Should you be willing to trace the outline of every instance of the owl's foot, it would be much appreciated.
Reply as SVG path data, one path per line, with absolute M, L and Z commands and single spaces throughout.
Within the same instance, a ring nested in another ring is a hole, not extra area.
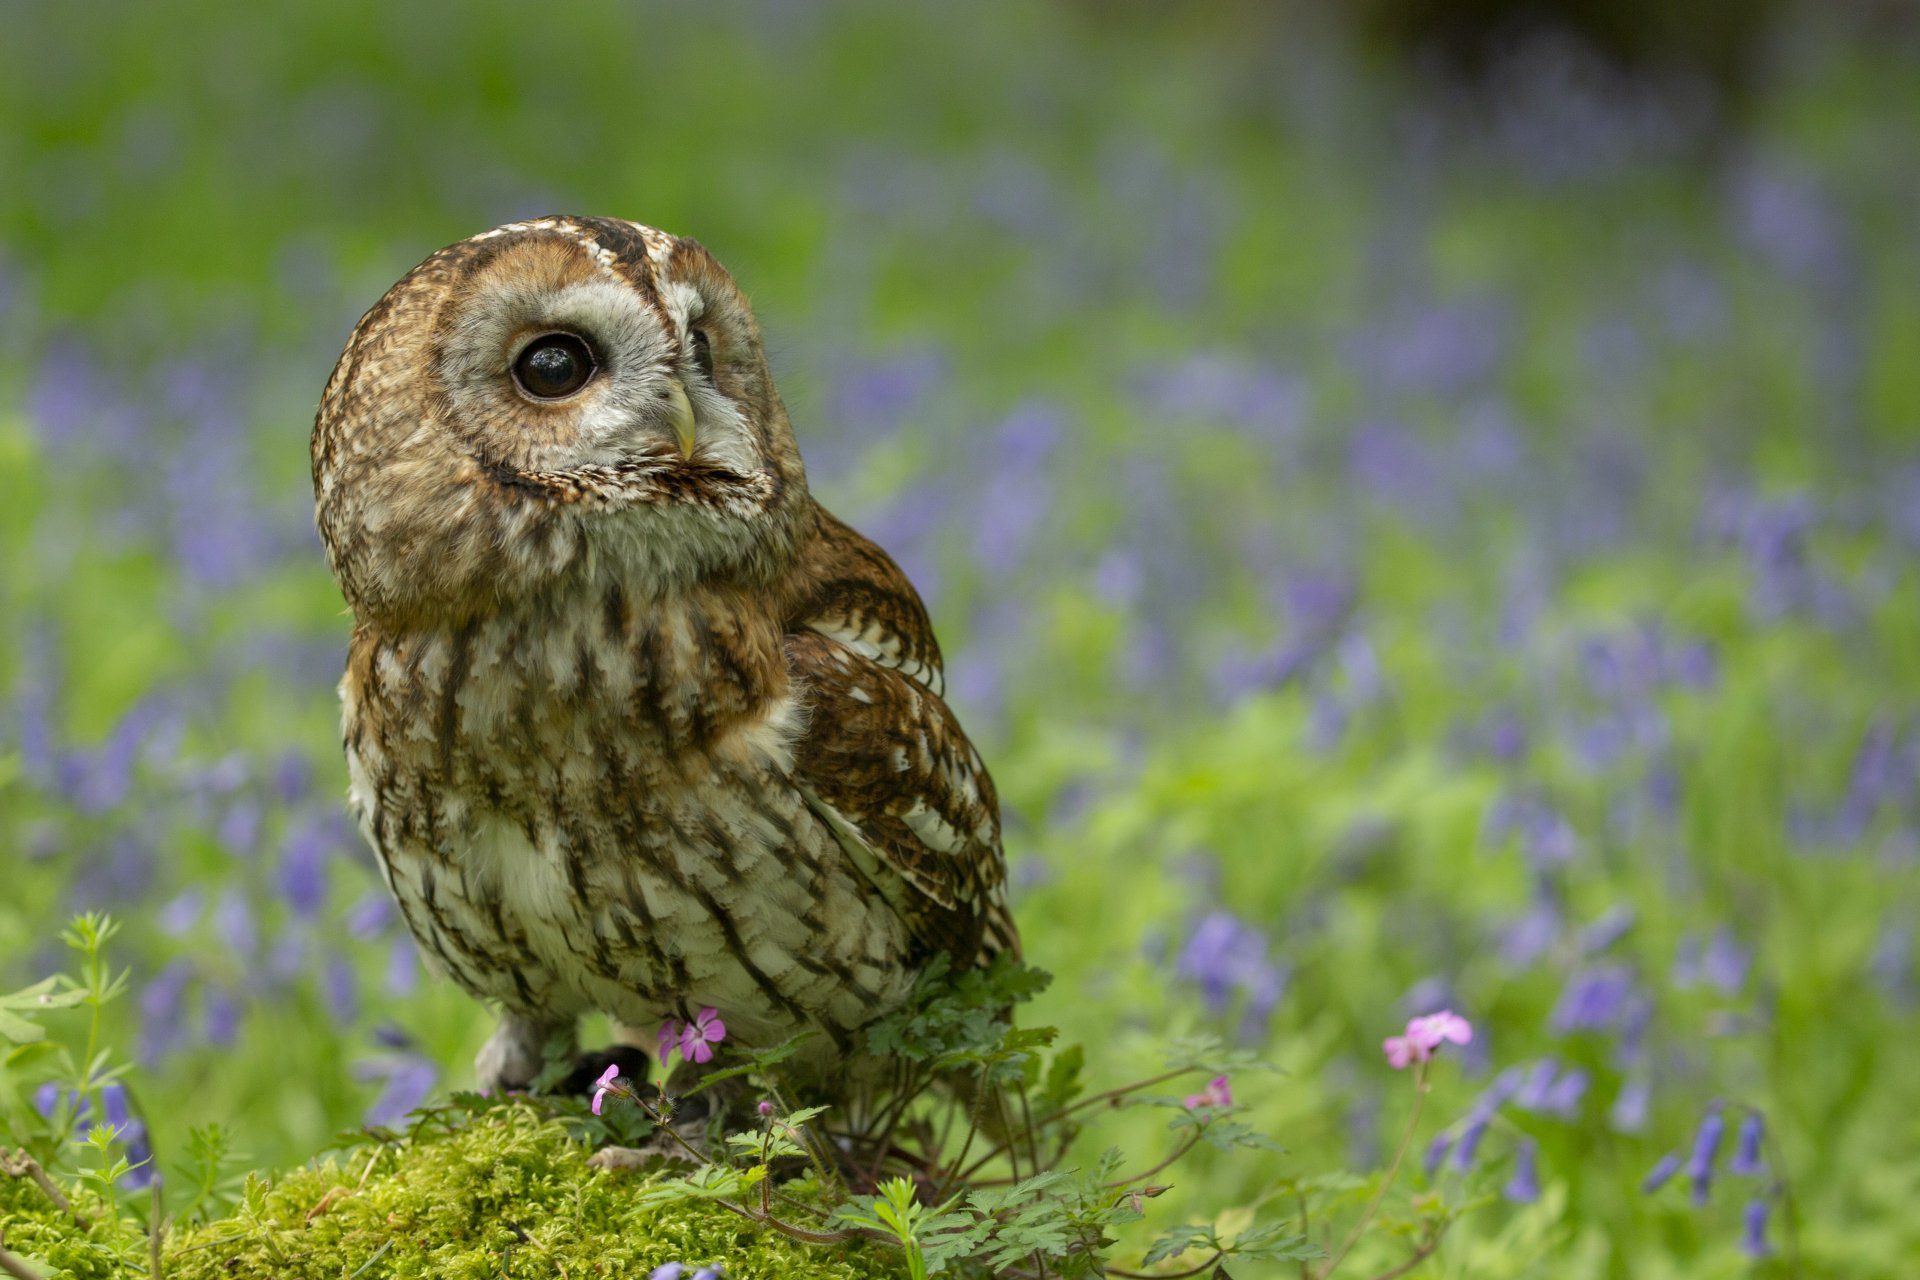
M 657 1127 L 645 1143 L 636 1147 L 609 1146 L 589 1156 L 589 1167 L 607 1170 L 696 1164 L 707 1158 L 707 1153 L 718 1139 L 712 1128 L 716 1114 L 712 1098 L 702 1095 L 679 1101 L 672 1114 L 669 1127 Z
M 544 1022 L 508 1012 L 503 1014 L 499 1023 L 476 1057 L 475 1069 L 479 1091 L 489 1093 L 504 1090 L 521 1090 L 529 1088 L 539 1076 L 556 1041 L 570 1049 L 572 1023 Z
M 609 1146 L 594 1152 L 588 1159 L 589 1168 L 607 1171 L 622 1170 L 652 1169 L 670 1166 L 690 1166 L 697 1163 L 693 1155 L 665 1132 L 656 1132 L 645 1144 L 637 1147 Z

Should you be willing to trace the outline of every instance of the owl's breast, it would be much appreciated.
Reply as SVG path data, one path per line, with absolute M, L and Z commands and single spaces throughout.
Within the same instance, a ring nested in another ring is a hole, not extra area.
M 748 1041 L 772 1042 L 811 1022 L 834 1032 L 858 1026 L 905 997 L 908 929 L 853 865 L 793 778 L 791 746 L 803 712 L 782 670 L 755 681 L 754 638 L 741 618 L 672 614 L 610 644 L 605 610 L 542 631 L 509 622 L 407 644 L 358 643 L 343 690 L 352 803 L 410 926 L 426 952 L 467 989 L 531 1014 L 559 1017 L 600 1009 L 637 1026 L 714 1005 Z

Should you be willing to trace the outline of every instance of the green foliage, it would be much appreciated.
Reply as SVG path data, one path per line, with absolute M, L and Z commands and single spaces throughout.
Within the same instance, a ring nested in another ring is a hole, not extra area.
M 635 217 L 711 246 L 753 297 L 812 485 L 924 588 L 948 660 L 950 702 L 993 767 L 1027 957 L 1058 980 L 1023 1006 L 1016 1037 L 984 1012 L 888 1033 L 959 1056 L 897 1128 L 956 1150 L 977 1118 L 977 1181 L 1083 1168 L 1116 1147 L 1137 1175 L 1194 1137 L 1183 1092 L 1231 1072 L 1240 1105 L 1101 1227 L 1134 1270 L 1168 1224 L 1309 1236 L 1327 1259 L 1378 1197 L 1340 1276 L 1416 1272 L 1494 1280 L 1902 1274 L 1920 1251 L 1915 708 L 1920 707 L 1913 475 L 1920 445 L 1920 244 L 1911 233 L 1916 59 L 1884 25 L 1855 32 L 1857 6 L 1766 5 L 1775 54 L 1723 131 L 1679 138 L 1633 87 L 1555 47 L 1462 97 L 1350 57 L 1331 8 L 868 1 L 704 6 L 698 16 L 604 0 L 530 12 L 480 0 L 451 22 L 441 7 L 14 4 L 0 43 L 0 1125 L 68 1191 L 86 1227 L 49 1209 L 31 1178 L 0 1178 L 0 1245 L 80 1275 L 136 1275 L 151 1204 L 81 1172 L 138 1163 L 142 1129 L 166 1178 L 161 1217 L 239 1232 L 242 1169 L 294 1170 L 329 1147 L 417 1225 L 402 1178 L 515 1121 L 461 1091 L 489 1012 L 417 965 L 358 839 L 340 822 L 343 769 L 334 688 L 350 624 L 313 540 L 306 432 L 352 318 L 433 247 L 510 217 L 562 209 Z M 577 1168 L 584 1147 L 652 1144 L 639 1107 L 540 1104 L 569 1156 L 527 1191 L 598 1257 L 625 1258 L 565 1197 L 584 1194 L 621 1230 L 636 1176 Z M 1422 1000 L 1455 1000 L 1482 1036 L 1435 1074 L 1414 1147 L 1391 1185 L 1383 1171 L 1414 1100 L 1378 1044 Z M 491 1257 L 440 1221 L 437 1236 L 352 1219 L 351 1269 L 540 1271 L 528 1245 Z M 1686 1152 L 1704 1107 L 1759 1108 L 1768 1121 L 1765 1176 L 1640 1182 L 1661 1155 Z M 1586 1091 L 1549 1109 L 1506 1104 L 1469 1165 L 1423 1165 L 1424 1143 L 1458 1135 L 1509 1070 L 1584 1072 Z M 830 1210 L 829 1138 L 874 1118 L 839 1107 L 762 1141 L 773 1186 Z M 1199 924 L 1222 912 L 1257 932 L 1278 995 L 1193 976 Z M 1614 1033 L 1555 1022 L 1584 969 L 1631 976 L 1640 1055 Z M 75 911 L 111 905 L 129 989 L 113 1000 L 52 934 Z M 332 1218 L 310 1170 L 266 1177 L 308 1188 L 238 1249 L 255 1275 Z M 915 1182 L 916 1231 L 981 1239 L 1062 1194 L 990 1213 Z M 1207 1050 L 1199 1070 L 1109 1102 L 1107 1092 L 1165 1070 L 1167 1045 L 1189 1031 L 1273 1063 L 1268 1079 Z M 1006 1168 L 999 1088 L 1076 1133 Z M 832 1249 L 767 1238 L 766 1229 L 699 1197 L 655 1207 L 829 1268 Z M 1515 796 L 1539 802 L 1570 839 L 1548 860 L 1499 818 Z M 1681 976 L 1723 933 L 1751 962 L 1740 981 Z M 114 1153 L 78 1136 L 108 1096 L 128 1107 Z M 1741 1252 L 1742 1213 L 1772 1196 L 1771 1258 Z M 1522 1140 L 1538 1145 L 1537 1197 L 1503 1196 Z M 713 1088 L 778 1079 L 781 1062 L 731 1058 Z M 876 1275 L 904 1268 L 897 1246 L 858 1240 Z
M 164 1236 L 164 1267 L 169 1280 L 337 1280 L 344 1276 L 471 1278 L 643 1275 L 665 1261 L 724 1260 L 727 1275 L 738 1280 L 879 1280 L 899 1274 L 886 1252 L 856 1241 L 830 1247 L 800 1244 L 689 1198 L 648 1195 L 646 1186 L 589 1169 L 586 1149 L 561 1125 L 526 1107 L 502 1106 L 460 1128 L 432 1137 L 385 1144 L 271 1179 L 252 1178 L 231 1215 L 174 1227 Z M 73 1203 L 90 1221 L 80 1230 L 26 1180 L 0 1179 L 0 1246 L 78 1280 L 144 1274 L 150 1249 L 143 1223 L 96 1195 L 80 1191 Z

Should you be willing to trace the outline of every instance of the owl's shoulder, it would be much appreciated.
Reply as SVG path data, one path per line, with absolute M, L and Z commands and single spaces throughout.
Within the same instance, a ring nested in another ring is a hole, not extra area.
M 883 549 L 816 503 L 816 520 L 786 619 L 788 631 L 822 634 L 863 656 L 904 674 L 938 695 L 944 695 L 943 659 L 925 605 L 904 571 Z

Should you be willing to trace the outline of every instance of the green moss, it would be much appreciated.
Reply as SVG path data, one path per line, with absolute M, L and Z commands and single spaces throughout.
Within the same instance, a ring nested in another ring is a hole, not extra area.
M 171 1280 L 432 1277 L 448 1280 L 513 1277 L 645 1277 L 652 1268 L 670 1260 L 722 1264 L 730 1280 L 877 1280 L 902 1274 L 895 1257 L 876 1247 L 813 1247 L 759 1228 L 720 1208 L 688 1203 L 643 1208 L 635 1204 L 636 1176 L 589 1170 L 585 1150 L 558 1125 L 523 1110 L 497 1111 L 452 1135 L 331 1159 L 275 1179 L 253 1178 L 231 1217 L 175 1231 L 165 1241 L 165 1273 Z M 141 1224 L 85 1197 L 76 1203 L 95 1223 L 83 1233 L 28 1183 L 0 1179 L 0 1241 L 7 1250 L 52 1268 L 53 1276 L 83 1278 L 135 1275 L 147 1271 L 147 1242 Z

